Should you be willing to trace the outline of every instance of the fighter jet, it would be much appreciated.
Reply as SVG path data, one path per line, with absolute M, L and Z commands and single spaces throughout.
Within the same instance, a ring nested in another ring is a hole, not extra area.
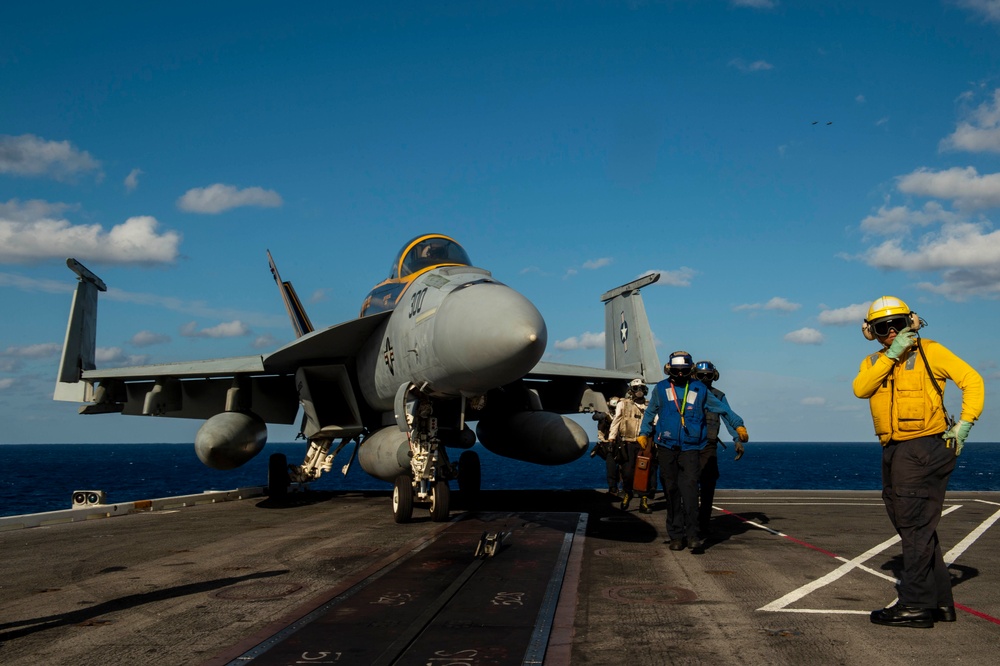
M 566 414 L 607 410 L 606 398 L 624 394 L 627 383 L 637 376 L 654 383 L 663 377 L 639 289 L 659 279 L 655 273 L 605 293 L 606 365 L 604 369 L 542 362 L 548 335 L 543 317 L 529 300 L 472 263 L 463 247 L 443 234 L 424 234 L 406 243 L 393 261 L 391 274 L 366 295 L 358 318 L 316 331 L 290 283 L 282 281 L 269 251 L 269 263 L 297 336 L 294 341 L 269 354 L 165 364 L 99 369 L 95 365 L 97 296 L 107 288 L 102 280 L 73 258 L 66 262 L 79 279 L 72 303 L 54 399 L 84 403 L 81 414 L 113 413 L 202 419 L 193 447 L 204 465 L 228 470 L 246 463 L 265 447 L 268 424 L 300 424 L 300 435 L 310 444 L 301 465 L 288 465 L 283 454 L 270 456 L 268 485 L 271 495 L 283 495 L 292 483 L 306 483 L 331 470 L 334 457 L 349 443 L 365 473 L 393 484 L 392 507 L 395 522 L 409 522 L 415 504 L 427 504 L 435 522 L 448 519 L 451 480 L 470 502 L 481 489 L 480 457 L 470 449 L 477 441 L 497 455 L 543 465 L 566 464 L 582 456 L 590 444 L 585 430 Z

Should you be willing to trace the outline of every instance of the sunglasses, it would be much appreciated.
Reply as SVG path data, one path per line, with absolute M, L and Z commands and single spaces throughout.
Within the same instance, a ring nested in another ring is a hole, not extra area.
M 896 331 L 897 333 L 909 325 L 909 321 L 907 317 L 894 317 L 894 318 L 879 320 L 870 324 L 871 328 L 876 336 L 883 337 L 887 336 L 891 329 Z

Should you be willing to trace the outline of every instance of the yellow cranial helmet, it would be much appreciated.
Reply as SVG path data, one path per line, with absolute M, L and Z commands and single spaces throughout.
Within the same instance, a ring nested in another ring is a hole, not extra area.
M 904 326 L 908 326 L 910 330 L 915 331 L 925 324 L 916 313 L 913 313 L 905 302 L 893 296 L 881 296 L 873 301 L 862 324 L 862 331 L 865 338 L 871 340 L 888 335 L 890 330 L 894 329 L 898 333 Z
M 896 316 L 908 316 L 911 311 L 908 305 L 900 299 L 893 296 L 881 296 L 873 301 L 868 311 L 866 319 L 869 323 L 885 317 Z

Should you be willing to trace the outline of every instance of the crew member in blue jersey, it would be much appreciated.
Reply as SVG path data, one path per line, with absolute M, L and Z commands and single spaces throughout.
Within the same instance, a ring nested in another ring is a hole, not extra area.
M 656 444 L 660 470 L 660 477 L 667 499 L 668 511 L 666 524 L 670 550 L 682 550 L 686 545 L 693 551 L 700 550 L 703 546 L 698 529 L 698 485 L 701 449 L 707 444 L 706 412 L 718 413 L 741 443 L 748 442 L 748 435 L 742 419 L 709 391 L 706 385 L 692 377 L 694 363 L 690 354 L 684 351 L 674 351 L 663 369 L 668 376 L 654 387 L 639 430 L 640 445 L 652 442 Z
M 720 414 L 706 410 L 706 445 L 701 449 L 699 478 L 700 500 L 698 519 L 700 534 L 703 539 L 709 535 L 712 506 L 719 473 L 717 449 L 720 442 L 718 437 L 721 423 Z M 713 382 L 719 379 L 719 372 L 711 361 L 699 361 L 695 367 L 694 374 L 695 378 L 705 384 L 713 395 L 729 408 L 725 393 L 713 386 Z M 736 461 L 744 455 L 744 447 L 737 432 L 730 430 L 730 434 L 735 438 Z

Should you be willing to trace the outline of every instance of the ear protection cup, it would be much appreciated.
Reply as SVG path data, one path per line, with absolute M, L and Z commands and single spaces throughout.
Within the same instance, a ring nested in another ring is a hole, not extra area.
M 924 323 L 916 313 L 911 311 L 908 315 L 908 326 L 911 331 L 918 331 L 923 323 Z M 863 336 L 868 340 L 875 340 L 876 337 L 868 321 L 863 319 L 862 328 Z

